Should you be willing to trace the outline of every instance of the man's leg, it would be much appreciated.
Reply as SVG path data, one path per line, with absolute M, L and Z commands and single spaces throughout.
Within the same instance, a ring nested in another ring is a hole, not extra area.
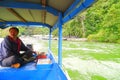
M 22 59 L 14 55 L 12 56 L 11 56 L 2 60 L 1 65 L 4 67 L 11 67 L 11 65 L 18 63 L 22 64 L 23 60 L 22 62 Z
M 2 60 L 1 65 L 5 67 L 9 67 L 16 62 L 16 60 L 15 56 L 11 56 Z

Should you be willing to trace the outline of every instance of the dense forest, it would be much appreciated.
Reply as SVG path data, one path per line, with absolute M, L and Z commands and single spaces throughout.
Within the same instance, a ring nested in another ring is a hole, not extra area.
M 69 37 L 69 38 L 73 37 L 78 38 L 87 38 L 89 42 L 90 41 L 106 42 L 119 43 L 120 43 L 120 0 L 97 0 L 92 6 L 86 10 L 83 11 L 73 19 L 65 24 L 63 26 L 63 36 L 65 37 Z M 25 35 L 40 34 L 44 35 L 49 33 L 49 30 L 46 28 L 35 28 L 19 27 L 20 29 L 20 34 L 18 35 Z M 3 37 L 5 36 L 6 29 L 4 30 L 0 30 L 0 36 Z M 52 34 L 55 36 L 59 35 L 57 34 L 58 30 L 55 30 Z
M 75 36 L 73 37 L 84 38 L 88 38 L 89 41 L 92 41 L 107 42 L 120 43 L 120 0 L 98 0 L 98 1 L 85 11 L 84 11 L 74 19 L 70 21 L 66 24 L 64 26 L 63 35 L 68 37 L 72 37 Z

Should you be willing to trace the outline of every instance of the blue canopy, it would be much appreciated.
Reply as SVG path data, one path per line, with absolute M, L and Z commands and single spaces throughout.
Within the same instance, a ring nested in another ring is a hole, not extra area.
M 46 27 L 54 29 L 57 27 L 59 15 L 61 13 L 62 20 L 62 24 L 63 24 L 68 21 L 75 17 L 76 15 L 90 6 L 96 1 L 94 0 L 0 0 L 0 28 L 5 28 L 11 26 L 31 26 Z

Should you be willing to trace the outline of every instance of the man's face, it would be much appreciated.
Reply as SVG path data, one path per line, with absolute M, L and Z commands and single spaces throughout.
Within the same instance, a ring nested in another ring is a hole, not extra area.
M 11 29 L 9 32 L 10 36 L 14 38 L 15 37 L 17 37 L 18 33 L 19 32 L 15 29 Z

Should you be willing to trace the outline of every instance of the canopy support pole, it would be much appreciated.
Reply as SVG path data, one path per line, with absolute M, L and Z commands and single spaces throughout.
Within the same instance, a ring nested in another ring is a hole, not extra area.
M 49 50 L 51 50 L 51 40 L 52 36 L 51 38 L 52 34 L 51 28 L 49 28 Z
M 58 33 L 59 31 L 58 35 L 59 39 L 58 40 L 58 63 L 60 66 L 61 68 L 62 66 L 62 13 L 60 11 L 59 15 L 58 24 L 58 29 L 59 29 Z

